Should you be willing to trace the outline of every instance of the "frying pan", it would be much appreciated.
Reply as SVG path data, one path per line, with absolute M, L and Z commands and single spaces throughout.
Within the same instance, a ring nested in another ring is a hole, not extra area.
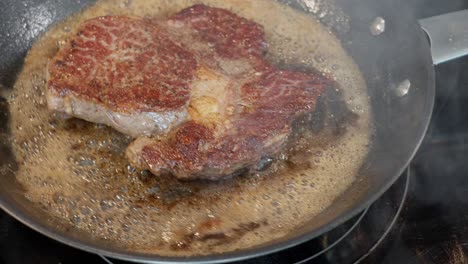
M 413 157 L 422 140 L 429 123 L 435 94 L 434 63 L 439 63 L 468 53 L 468 13 L 463 12 L 427 19 L 421 22 L 428 34 L 423 31 L 420 24 L 414 19 L 406 1 L 347 0 L 325 1 L 307 0 L 287 1 L 281 1 L 319 18 L 341 41 L 344 47 L 360 67 L 368 86 L 374 115 L 375 131 L 369 157 L 363 166 L 355 183 L 325 211 L 283 238 L 252 248 L 207 256 L 197 256 L 190 258 L 167 257 L 131 252 L 85 234 L 71 227 L 63 228 L 48 219 L 46 214 L 25 198 L 13 172 L 2 172 L 0 176 L 0 207 L 23 223 L 39 232 L 64 243 L 87 251 L 121 259 L 142 262 L 225 262 L 255 257 L 288 248 L 313 238 L 343 223 L 370 205 L 393 184 Z M 2 53 L 0 60 L 0 88 L 12 87 L 26 52 L 38 36 L 51 24 L 94 2 L 89 0 L 71 1 L 45 0 L 31 0 L 25 1 L 3 0 L 0 4 L 0 49 Z M 8 141 L 3 139 L 8 138 L 8 106 L 3 100 L 0 118 L 0 166 L 15 163 Z M 336 25 L 336 21 L 344 21 L 334 16 L 346 19 L 349 23 L 348 30 L 343 30 Z M 317 5 L 328 9 L 316 10 Z

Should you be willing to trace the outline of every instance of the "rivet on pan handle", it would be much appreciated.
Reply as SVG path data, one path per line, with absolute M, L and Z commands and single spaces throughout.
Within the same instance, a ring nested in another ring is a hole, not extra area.
M 456 12 L 423 19 L 419 21 L 423 29 L 427 34 L 430 40 L 433 60 L 435 65 L 460 57 L 468 54 L 468 10 L 464 10 Z

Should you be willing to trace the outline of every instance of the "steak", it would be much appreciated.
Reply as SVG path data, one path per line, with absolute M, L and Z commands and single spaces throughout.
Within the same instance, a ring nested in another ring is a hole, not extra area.
M 49 64 L 48 103 L 51 109 L 90 121 L 109 125 L 124 133 L 138 138 L 125 150 L 131 164 L 140 169 L 148 169 L 155 174 L 170 173 L 179 179 L 209 179 L 214 180 L 230 176 L 243 169 L 253 168 L 265 157 L 273 156 L 284 147 L 291 132 L 291 124 L 300 115 L 314 112 L 316 102 L 329 83 L 328 79 L 317 73 L 282 70 L 271 64 L 265 59 L 267 44 L 262 26 L 226 10 L 202 5 L 194 5 L 164 20 L 154 20 L 125 17 L 103 17 L 85 21 L 67 46 L 61 49 Z
M 61 49 L 49 63 L 48 68 L 49 73 L 47 94 L 48 104 L 50 109 L 93 122 L 107 124 L 122 132 L 133 136 L 148 135 L 156 133 L 165 133 L 186 119 L 187 114 L 186 105 L 190 97 L 190 84 L 193 80 L 197 64 L 194 55 L 173 42 L 165 31 L 155 23 L 146 19 L 115 16 L 108 16 L 89 20 L 83 23 L 66 46 Z

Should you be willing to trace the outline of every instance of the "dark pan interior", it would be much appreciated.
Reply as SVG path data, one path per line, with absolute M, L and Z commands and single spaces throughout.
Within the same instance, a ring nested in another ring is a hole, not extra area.
M 16 183 L 14 173 L 14 160 L 5 139 L 8 132 L 8 114 L 7 105 L 4 100 L 0 101 L 0 166 L 11 165 L 9 170 L 2 170 L 0 189 L 0 206 L 24 223 L 38 231 L 70 245 L 90 251 L 120 258 L 141 261 L 161 261 L 216 262 L 233 260 L 256 256 L 283 249 L 314 237 L 342 223 L 365 208 L 382 194 L 398 177 L 414 154 L 426 130 L 432 109 L 434 94 L 434 75 L 429 46 L 426 37 L 414 19 L 406 1 L 336 0 L 321 21 L 339 36 L 343 44 L 359 65 L 366 79 L 371 97 L 376 128 L 371 153 L 359 176 L 359 180 L 326 211 L 280 241 L 273 241 L 269 244 L 247 250 L 212 256 L 187 259 L 173 258 L 165 258 L 128 252 L 115 245 L 87 236 L 68 226 L 64 226 L 49 218 L 39 209 L 23 198 L 20 186 Z M 36 38 L 52 23 L 65 17 L 94 1 L 86 0 L 63 1 L 53 0 L 22 1 L 4 0 L 0 2 L 0 77 L 0 89 L 7 89 L 12 86 L 22 65 L 22 61 L 28 49 Z M 378 15 L 386 20 L 386 32 L 377 37 L 370 34 L 370 24 Z M 395 90 L 404 79 L 411 81 L 411 89 L 406 96 L 400 97 L 396 95 Z M 297 8 L 304 8 L 304 2 L 318 2 L 307 0 L 283 1 Z

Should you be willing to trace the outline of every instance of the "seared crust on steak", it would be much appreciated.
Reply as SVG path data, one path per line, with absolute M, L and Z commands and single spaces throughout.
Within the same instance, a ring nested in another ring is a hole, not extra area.
M 242 85 L 240 89 L 241 93 L 239 97 L 232 97 L 228 99 L 227 106 L 234 108 L 222 118 L 222 122 L 209 123 L 200 121 L 190 121 L 183 124 L 166 138 L 161 140 L 145 138 L 139 138 L 127 148 L 127 156 L 137 167 L 148 169 L 155 174 L 168 172 L 181 179 L 190 179 L 199 178 L 215 180 L 232 175 L 241 169 L 250 168 L 256 165 L 262 158 L 273 155 L 282 149 L 291 131 L 291 123 L 297 116 L 314 111 L 316 101 L 327 85 L 327 81 L 321 77 L 303 73 L 269 69 L 261 74 L 259 78 Z
M 197 37 L 206 43 L 210 43 L 214 48 L 216 53 L 220 56 L 226 58 L 233 59 L 253 57 L 262 57 L 266 51 L 267 45 L 265 38 L 265 34 L 262 26 L 254 22 L 241 17 L 225 9 L 208 7 L 202 4 L 198 4 L 181 11 L 170 18 L 169 20 L 191 28 Z
M 272 156 L 283 148 L 291 131 L 291 124 L 299 115 L 314 112 L 316 102 L 329 83 L 327 78 L 314 73 L 280 70 L 265 59 L 267 44 L 262 26 L 239 16 L 227 10 L 200 5 L 196 5 L 183 10 L 164 21 L 124 17 L 105 17 L 93 19 L 85 22 L 67 45 L 49 63 L 48 102 L 51 109 L 94 122 L 107 124 L 126 134 L 139 137 L 127 148 L 126 154 L 131 164 L 140 169 L 149 169 L 153 174 L 170 173 L 181 179 L 209 179 L 214 180 L 230 176 L 243 169 L 254 167 L 262 158 Z
M 61 49 L 49 63 L 48 70 L 49 74 L 47 94 L 50 109 L 95 122 L 109 125 L 124 133 L 134 136 L 166 132 L 186 118 L 186 105 L 190 97 L 190 83 L 193 79 L 197 64 L 193 54 L 182 48 L 171 40 L 165 30 L 153 22 L 145 19 L 117 16 L 108 16 L 92 19 L 84 22 L 66 46 Z

